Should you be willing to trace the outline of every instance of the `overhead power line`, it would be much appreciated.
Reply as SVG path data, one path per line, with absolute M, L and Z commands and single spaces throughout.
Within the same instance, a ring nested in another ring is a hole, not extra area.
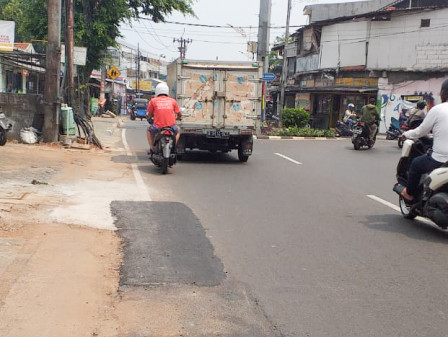
M 235 29 L 233 28 L 241 29 L 245 29 L 258 28 L 258 26 L 257 25 L 251 26 L 234 26 L 230 27 L 229 25 L 219 25 L 199 24 L 189 23 L 173 21 L 165 21 L 162 23 L 164 23 L 189 26 L 204 27 L 209 28 L 223 28 L 230 29 L 228 28 Z M 271 26 L 268 28 L 275 29 L 284 29 L 287 27 L 285 26 Z M 306 25 L 297 25 L 295 26 L 291 26 L 289 27 L 301 28 L 299 27 L 304 27 Z M 152 19 L 148 18 L 142 18 L 141 19 L 150 21 L 154 21 Z

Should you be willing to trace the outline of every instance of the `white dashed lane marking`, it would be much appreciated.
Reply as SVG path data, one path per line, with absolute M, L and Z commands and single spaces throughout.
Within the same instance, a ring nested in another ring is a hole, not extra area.
M 298 165 L 302 165 L 302 163 L 293 159 L 289 157 L 279 153 L 276 153 L 274 154 L 289 161 L 293 163 Z

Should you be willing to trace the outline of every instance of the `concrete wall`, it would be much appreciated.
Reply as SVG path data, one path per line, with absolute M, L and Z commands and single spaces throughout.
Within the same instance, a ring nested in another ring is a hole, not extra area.
M 341 3 L 331 4 L 323 4 L 309 5 L 304 7 L 304 15 L 309 15 L 309 24 L 317 22 L 329 20 L 343 17 L 354 16 L 372 12 L 380 9 L 394 2 L 391 0 L 371 0 L 361 1 L 346 3 L 342 3 L 342 0 Z
M 379 86 L 378 98 L 381 99 L 381 117 L 380 132 L 383 133 L 388 129 L 392 117 L 398 118 L 403 104 L 402 95 L 417 95 L 421 93 L 427 97 L 426 100 L 433 104 L 437 104 L 441 103 L 440 92 L 441 85 L 444 79 L 443 77 L 426 80 L 416 81 L 406 81 L 401 83 L 389 84 L 387 78 L 380 78 L 378 86 Z M 432 98 L 434 102 L 430 102 Z
M 349 66 L 362 66 L 366 65 L 366 45 L 368 29 L 370 22 L 368 21 L 363 21 L 359 22 L 347 22 L 325 26 L 322 28 L 321 43 L 321 60 L 320 67 L 321 69 L 342 67 Z
M 448 14 L 448 9 L 440 9 L 433 11 L 428 11 L 407 15 L 400 16 L 394 15 L 391 21 L 382 21 L 372 22 L 371 26 L 367 67 L 374 70 L 384 70 L 382 69 L 415 71 L 428 69 L 437 70 L 448 70 L 448 42 L 447 38 Z M 424 28 L 420 27 L 422 19 L 430 19 L 430 27 Z
M 35 114 L 42 112 L 42 95 L 26 94 L 0 93 L 0 104 L 3 109 L 3 111 L 13 125 L 12 131 L 8 133 L 8 138 L 13 138 L 20 141 L 20 131 L 22 128 L 31 126 L 40 127 L 43 116 L 35 116 Z
M 448 41 L 446 37 L 446 31 L 448 24 L 448 8 L 431 11 L 427 11 L 405 15 L 393 15 L 391 21 L 372 21 L 368 20 L 355 22 L 350 21 L 328 25 L 322 28 L 320 62 L 321 69 L 364 65 L 370 70 L 409 71 L 443 71 L 448 70 Z M 430 19 L 430 27 L 420 27 L 422 19 Z

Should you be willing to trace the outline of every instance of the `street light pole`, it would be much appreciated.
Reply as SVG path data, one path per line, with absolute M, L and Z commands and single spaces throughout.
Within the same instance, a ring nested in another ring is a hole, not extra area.
M 283 53 L 283 63 L 281 79 L 281 84 L 280 82 L 281 87 L 280 106 L 278 107 L 279 109 L 279 118 L 280 128 L 282 125 L 282 117 L 283 111 L 285 104 L 285 90 L 287 79 L 288 70 L 287 67 L 288 67 L 287 48 L 289 37 L 290 14 L 291 10 L 291 0 L 288 0 L 287 16 L 285 36 L 284 46 Z

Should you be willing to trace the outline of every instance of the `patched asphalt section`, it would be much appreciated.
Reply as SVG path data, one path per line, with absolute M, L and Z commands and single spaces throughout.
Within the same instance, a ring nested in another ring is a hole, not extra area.
M 193 284 L 199 286 L 217 286 L 224 280 L 225 276 L 222 263 L 214 254 L 213 248 L 199 220 L 188 207 L 181 203 L 172 202 L 118 201 L 112 201 L 111 209 L 119 235 L 124 239 L 124 257 L 120 275 L 120 286 L 144 286 L 162 284 Z

